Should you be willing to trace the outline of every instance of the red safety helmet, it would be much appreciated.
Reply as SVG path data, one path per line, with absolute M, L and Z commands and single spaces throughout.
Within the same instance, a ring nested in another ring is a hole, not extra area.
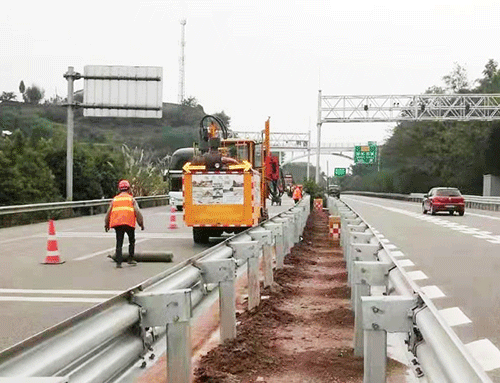
M 130 189 L 130 184 L 128 180 L 120 180 L 118 184 L 118 188 L 120 191 L 124 191 Z

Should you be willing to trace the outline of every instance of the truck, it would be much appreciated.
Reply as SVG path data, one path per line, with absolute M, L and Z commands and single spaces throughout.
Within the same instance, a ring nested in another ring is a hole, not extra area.
M 224 233 L 237 233 L 257 225 L 268 217 L 266 201 L 272 190 L 274 196 L 279 194 L 280 188 L 277 184 L 279 177 L 279 165 L 277 159 L 272 159 L 269 144 L 269 119 L 265 122 L 265 127 L 260 141 L 235 137 L 229 138 L 227 129 L 222 121 L 214 116 L 207 115 L 200 121 L 200 139 L 199 146 L 195 152 L 192 161 L 187 162 L 183 167 L 184 223 L 193 230 L 193 239 L 195 243 L 208 243 L 210 237 L 219 237 Z
M 170 158 L 168 169 L 166 173 L 166 178 L 169 184 L 169 200 L 171 205 L 175 206 L 178 211 L 183 211 L 183 203 L 184 199 L 182 189 L 182 185 L 183 167 L 187 162 L 192 161 L 195 150 L 192 146 L 187 148 L 181 148 L 174 151 Z

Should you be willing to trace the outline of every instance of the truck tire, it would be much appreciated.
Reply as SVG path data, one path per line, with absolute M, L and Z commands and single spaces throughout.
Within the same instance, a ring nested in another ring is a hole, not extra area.
M 193 227 L 193 239 L 195 243 L 200 244 L 208 244 L 209 242 L 210 231 L 208 229 L 201 227 Z

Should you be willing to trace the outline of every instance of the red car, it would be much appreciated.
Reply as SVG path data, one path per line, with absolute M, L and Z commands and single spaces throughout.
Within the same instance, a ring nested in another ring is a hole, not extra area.
M 424 195 L 422 206 L 422 211 L 424 215 L 429 211 L 433 216 L 438 212 L 447 212 L 452 216 L 456 211 L 460 216 L 464 216 L 465 206 L 464 199 L 460 192 L 457 188 L 445 187 L 435 187 L 430 190 L 429 193 Z

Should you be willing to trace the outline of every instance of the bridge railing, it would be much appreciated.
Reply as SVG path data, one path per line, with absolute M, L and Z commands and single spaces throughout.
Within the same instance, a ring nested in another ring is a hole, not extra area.
M 250 310 L 260 304 L 259 258 L 263 259 L 264 286 L 272 286 L 272 258 L 274 252 L 277 268 L 283 268 L 283 259 L 300 239 L 310 210 L 309 196 L 305 196 L 302 201 L 287 211 L 269 219 L 257 227 L 249 229 L 98 305 L 32 337 L 0 353 L 0 379 L 11 378 L 10 382 L 18 382 L 30 376 L 30 382 L 51 383 L 78 383 L 89 382 L 130 381 L 142 373 L 150 360 L 166 351 L 167 357 L 167 383 L 189 382 L 192 356 L 191 327 L 200 326 L 206 327 L 208 323 L 198 324 L 200 317 L 220 318 L 220 336 L 222 341 L 236 337 L 236 283 L 246 275 L 248 282 L 248 306 Z M 214 306 L 219 308 L 219 313 L 206 315 Z M 219 298 L 219 305 L 214 305 Z
M 441 316 L 433 303 L 420 289 L 401 266 L 396 254 L 401 253 L 385 245 L 378 237 L 370 225 L 354 210 L 345 202 L 329 197 L 328 202 L 329 213 L 341 216 L 341 243 L 348 273 L 348 282 L 351 287 L 351 297 L 355 318 L 354 351 L 355 355 L 364 357 L 364 382 L 377 383 L 386 383 L 387 333 L 400 333 L 405 337 L 404 342 L 411 359 L 411 365 L 416 376 L 426 378 L 430 382 L 459 383 L 491 383 L 492 381 Z

